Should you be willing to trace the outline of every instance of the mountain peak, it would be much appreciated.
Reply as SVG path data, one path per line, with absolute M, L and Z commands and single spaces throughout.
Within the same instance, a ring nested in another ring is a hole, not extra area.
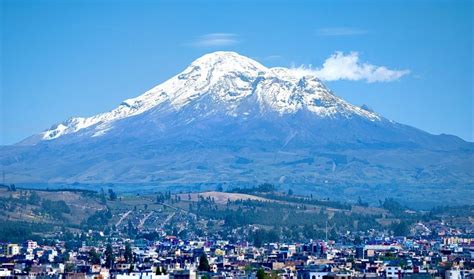
M 245 56 L 243 56 L 235 52 L 227 51 L 215 51 L 217 52 L 209 53 L 204 55 L 192 62 L 188 69 L 198 69 L 207 72 L 211 71 L 215 74 L 220 74 L 237 73 L 251 75 L 257 75 L 264 72 L 269 71 L 266 67 L 256 61 Z
M 256 61 L 248 57 L 241 55 L 236 52 L 230 51 L 215 51 L 217 52 L 207 53 L 193 61 L 191 65 L 208 65 L 225 64 L 229 63 L 242 64 L 251 64 L 266 70 L 266 67 L 265 67 Z
M 40 134 L 41 140 L 48 140 L 55 139 L 67 134 L 72 134 L 82 130 L 87 130 L 90 135 L 94 137 L 103 135 L 113 128 L 115 121 L 144 113 L 150 109 L 158 110 L 157 115 L 166 112 L 180 112 L 186 107 L 190 107 L 186 121 L 204 116 L 208 117 L 220 113 L 234 117 L 241 117 L 246 119 L 250 116 L 257 116 L 272 113 L 282 116 L 303 110 L 318 118 L 351 118 L 355 116 L 374 121 L 382 119 L 373 112 L 359 108 L 348 103 L 331 93 L 320 80 L 312 76 L 303 76 L 296 74 L 290 69 L 281 67 L 273 68 L 268 68 L 252 59 L 231 51 L 218 51 L 201 56 L 190 64 L 184 71 L 137 97 L 125 100 L 114 110 L 86 118 L 81 117 L 73 118 L 56 125 Z

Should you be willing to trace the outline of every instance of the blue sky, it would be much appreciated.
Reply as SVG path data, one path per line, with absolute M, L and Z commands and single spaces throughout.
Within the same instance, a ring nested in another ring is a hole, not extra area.
M 112 109 L 125 99 L 137 96 L 182 70 L 195 59 L 206 53 L 218 50 L 232 50 L 255 59 L 267 66 L 299 67 L 324 74 L 327 84 L 336 94 L 357 105 L 366 104 L 387 118 L 437 134 L 444 133 L 453 134 L 470 141 L 474 141 L 473 114 L 473 14 L 471 1 L 210 1 L 44 1 L 2 0 L 1 5 L 1 100 L 0 144 L 11 144 L 73 116 L 89 116 Z M 323 65 L 329 57 L 333 58 L 332 68 Z

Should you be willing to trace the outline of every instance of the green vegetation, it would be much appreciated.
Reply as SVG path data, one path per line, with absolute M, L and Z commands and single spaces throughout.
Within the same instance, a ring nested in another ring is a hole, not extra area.
M 126 263 L 132 263 L 133 261 L 133 255 L 130 243 L 126 241 L 125 248 L 124 256 Z
M 71 211 L 68 205 L 63 201 L 62 200 L 58 201 L 45 200 L 43 201 L 42 202 L 42 212 L 43 212 L 49 215 L 54 218 L 58 219 L 62 219 L 63 218 L 63 214 L 67 214 L 71 213 Z
M 112 268 L 115 260 L 115 257 L 113 253 L 113 249 L 111 244 L 109 242 L 106 247 L 105 254 L 105 263 L 108 268 Z
M 410 233 L 409 226 L 407 223 L 402 221 L 402 222 L 392 224 L 391 228 L 395 236 L 405 236 L 409 234 Z
M 202 253 L 199 259 L 199 263 L 198 268 L 199 271 L 210 271 L 210 266 L 207 257 L 208 256 L 204 253 Z
M 388 198 L 387 200 L 386 198 L 382 204 L 382 207 L 387 210 L 393 214 L 400 214 L 406 210 L 407 208 L 403 206 L 398 202 L 392 198 Z
M 294 193 L 292 189 L 288 190 L 287 194 L 280 193 L 276 192 L 276 188 L 273 184 L 265 183 L 266 184 L 261 184 L 255 187 L 247 188 L 234 188 L 228 192 L 234 193 L 251 194 L 268 199 L 288 202 L 302 204 L 314 205 L 334 208 L 343 209 L 350 209 L 352 205 L 336 201 L 332 201 L 328 199 L 323 200 L 319 199 L 314 199 L 312 195 L 308 197 L 294 196 Z
M 100 210 L 102 211 L 97 211 L 93 214 L 88 217 L 85 222 L 82 223 L 82 225 L 91 228 L 97 228 L 101 229 L 108 225 L 109 221 L 112 217 L 112 213 L 108 210 Z
M 100 264 L 101 262 L 101 255 L 94 249 L 96 248 L 92 248 L 89 252 L 89 262 L 92 264 Z
M 256 231 L 252 234 L 251 233 L 250 239 L 256 247 L 260 247 L 265 243 L 277 242 L 280 238 L 279 236 L 279 232 L 275 230 L 269 230 L 269 231 L 261 229 Z
M 111 201 L 115 201 L 117 198 L 117 194 L 111 189 L 108 190 L 109 198 Z
M 248 188 L 240 188 L 238 187 L 231 190 L 228 192 L 237 193 L 249 194 L 262 193 L 276 192 L 276 188 L 273 184 L 265 183 L 264 183 L 257 186 Z
M 32 223 L 24 222 L 16 222 L 12 221 L 0 220 L 0 242 L 8 242 L 6 241 L 15 242 L 19 242 L 23 241 L 27 239 L 40 240 L 40 234 L 48 233 L 54 229 L 51 225 L 45 224 Z
M 312 204 L 311 200 L 295 196 L 290 196 L 274 195 L 279 198 L 267 201 L 253 200 L 242 200 L 228 201 L 225 206 L 218 205 L 213 198 L 199 196 L 198 201 L 189 204 L 188 210 L 207 220 L 224 220 L 224 226 L 230 229 L 237 228 L 248 225 L 258 225 L 262 227 L 271 228 L 270 230 L 260 230 L 250 235 L 249 240 L 259 246 L 259 243 L 279 241 L 283 237 L 290 240 L 313 239 L 325 237 L 326 224 L 332 236 L 336 236 L 337 232 L 376 229 L 384 227 L 377 220 L 377 218 L 382 218 L 382 215 L 373 215 L 368 219 L 366 214 L 355 213 L 350 211 L 350 206 L 345 206 L 335 203 L 339 208 L 329 211 L 327 207 Z M 271 195 L 264 195 L 268 199 Z M 338 209 L 342 207 L 345 209 Z

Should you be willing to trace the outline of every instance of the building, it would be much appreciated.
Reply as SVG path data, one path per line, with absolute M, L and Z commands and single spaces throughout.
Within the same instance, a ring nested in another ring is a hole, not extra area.
M 461 272 L 460 270 L 447 270 L 445 273 L 445 279 L 462 279 Z
M 27 251 L 32 251 L 38 247 L 37 242 L 35 241 L 29 240 L 25 242 L 24 241 L 23 247 L 24 245 L 24 249 L 25 247 Z
M 386 278 L 401 278 L 401 268 L 398 266 L 387 266 L 385 272 Z
M 17 244 L 8 244 L 3 247 L 3 253 L 5 256 L 10 257 L 20 254 L 20 246 Z

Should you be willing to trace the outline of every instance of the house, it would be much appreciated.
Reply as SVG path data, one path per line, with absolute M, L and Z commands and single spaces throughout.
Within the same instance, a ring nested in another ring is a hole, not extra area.
M 3 254 L 8 257 L 11 257 L 20 254 L 20 246 L 17 244 L 8 244 L 3 246 Z
M 398 266 L 387 266 L 385 272 L 386 278 L 401 278 L 401 268 Z
M 462 279 L 463 277 L 461 275 L 461 271 L 456 269 L 451 269 L 453 270 L 447 270 L 445 273 L 445 279 Z
M 6 268 L 0 268 L 0 278 L 8 277 L 11 276 L 11 271 Z
M 329 272 L 322 271 L 311 269 L 305 269 L 298 271 L 297 278 L 300 279 L 323 279 L 323 277 L 328 275 Z

